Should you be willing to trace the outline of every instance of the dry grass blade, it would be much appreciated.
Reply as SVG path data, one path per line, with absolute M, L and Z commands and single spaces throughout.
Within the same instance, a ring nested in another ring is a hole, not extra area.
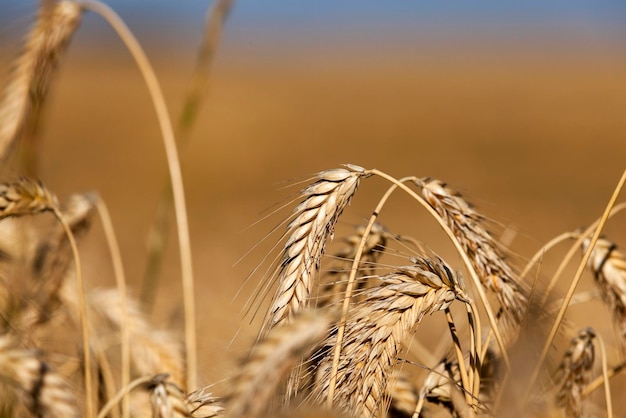
M 341 411 L 363 417 L 376 417 L 386 413 L 380 409 L 387 404 L 384 400 L 387 384 L 404 343 L 425 316 L 449 306 L 457 296 L 458 277 L 440 260 L 418 259 L 414 265 L 403 267 L 396 272 L 380 278 L 380 286 L 363 291 L 362 299 L 349 313 L 345 326 L 345 332 L 340 352 L 336 376 L 333 375 L 333 357 L 337 336 L 332 334 L 323 345 L 328 351 L 318 366 L 318 375 L 313 392 L 313 398 L 322 401 L 327 399 L 331 380 L 336 381 L 336 386 L 332 397 L 333 407 Z
M 455 361 L 445 358 L 434 367 L 425 379 L 419 394 L 419 400 L 413 411 L 413 417 L 417 418 L 421 414 L 424 403 L 426 400 L 432 403 L 445 407 L 449 412 L 457 417 L 461 412 L 457 410 L 453 401 L 453 394 L 455 391 L 455 387 L 460 387 L 461 383 L 461 376 L 459 370 L 459 364 Z
M 444 183 L 438 180 L 425 178 L 415 182 L 421 187 L 424 198 L 447 223 L 469 257 L 481 280 L 484 287 L 495 293 L 503 309 L 511 314 L 516 323 L 521 322 L 527 305 L 527 296 L 517 280 L 513 270 L 506 261 L 503 250 L 497 242 L 483 225 L 484 217 L 478 213 L 457 193 L 453 191 Z
M 20 348 L 12 335 L 5 334 L 0 337 L 0 383 L 7 383 L 17 390 L 18 399 L 21 399 L 30 411 L 37 416 L 53 418 L 74 417 L 80 416 L 76 403 L 76 396 L 70 389 L 66 382 L 51 370 L 48 365 L 41 360 L 41 353 L 36 350 Z
M 571 417 L 579 417 L 583 416 L 582 400 L 582 394 L 585 387 L 589 382 L 595 358 L 595 352 L 593 342 L 595 337 L 595 333 L 591 328 L 587 328 L 580 331 L 576 337 L 572 339 L 570 345 L 561 362 L 557 370 L 555 379 L 556 387 L 556 401 L 557 405 L 565 409 L 566 416 Z
M 626 342 L 626 257 L 617 249 L 617 245 L 608 240 L 603 238 L 599 238 L 590 255 L 587 265 L 594 275 L 594 281 L 600 290 L 603 301 L 607 304 L 612 311 L 622 338 Z M 587 250 L 590 240 L 588 238 L 583 241 L 582 246 L 583 252 Z
M 403 416 L 410 417 L 413 413 L 415 407 L 418 402 L 418 394 L 417 389 L 413 383 L 410 380 L 408 375 L 400 370 L 397 370 L 390 378 L 387 387 L 387 396 L 390 400 L 390 415 L 395 416 Z
M 308 306 L 314 284 L 314 277 L 319 268 L 320 259 L 324 251 L 327 239 L 332 236 L 336 222 L 344 209 L 350 202 L 359 185 L 360 180 L 365 174 L 365 169 L 351 165 L 344 168 L 324 171 L 317 174 L 317 181 L 300 192 L 305 198 L 295 210 L 293 218 L 287 227 L 288 234 L 278 272 L 278 286 L 269 310 L 264 329 L 266 331 L 279 324 L 288 320 L 301 309 Z
M 46 211 L 52 211 L 57 205 L 56 197 L 45 188 L 42 183 L 27 178 L 23 178 L 16 182 L 0 184 L 0 219 L 12 216 L 19 216 L 30 215 Z
M 23 52 L 16 62 L 12 78 L 7 87 L 0 108 L 0 162 L 5 159 L 12 146 L 25 128 L 32 131 L 36 130 L 36 126 L 39 113 L 46 98 L 51 80 L 60 58 L 77 27 L 80 21 L 81 9 L 77 4 L 71 1 L 60 1 L 49 9 L 42 7 L 36 23 L 30 33 Z
M 330 326 L 333 316 L 316 311 L 311 313 L 305 310 L 294 316 L 292 321 L 279 327 L 271 329 L 266 337 L 255 346 L 240 373 L 235 379 L 232 385 L 232 391 L 228 398 L 226 408 L 228 416 L 253 418 L 261 416 L 266 412 L 271 400 L 283 378 L 299 363 L 301 357 L 318 345 L 328 335 Z

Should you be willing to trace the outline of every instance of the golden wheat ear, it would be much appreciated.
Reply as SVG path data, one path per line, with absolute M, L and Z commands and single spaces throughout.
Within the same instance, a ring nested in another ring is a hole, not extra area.
M 80 22 L 82 13 L 81 8 L 78 4 L 72 1 L 58 1 L 50 8 L 42 7 L 36 23 L 30 32 L 23 52 L 16 61 L 12 76 L 6 88 L 0 107 L 0 161 L 4 160 L 19 137 L 23 134 L 27 136 L 33 136 L 36 132 L 41 110 L 47 97 L 50 84 L 60 59 Z M 27 173 L 33 174 L 34 170 L 35 153 L 30 153 L 27 158 Z
M 351 309 L 346 320 L 344 337 L 340 352 L 338 367 L 333 368 L 334 349 L 338 335 L 333 334 L 323 343 L 326 353 L 318 365 L 317 377 L 311 398 L 322 403 L 329 398 L 330 381 L 337 383 L 332 397 L 333 407 L 339 411 L 362 417 L 377 417 L 384 413 L 388 403 L 384 398 L 387 393 L 386 388 L 404 345 L 425 316 L 446 308 L 456 299 L 458 282 L 449 267 L 445 266 L 441 260 L 423 260 L 412 265 L 399 268 L 397 272 L 380 277 L 380 285 L 364 291 L 361 295 L 362 300 Z
M 11 388 L 15 391 L 16 399 L 25 405 L 33 415 L 43 417 L 79 417 L 80 415 L 76 401 L 77 397 L 71 390 L 69 385 L 42 360 L 41 351 L 21 348 L 10 334 L 0 335 L 0 384 Z M 9 406 L 2 404 L 3 409 Z M 3 396 L 3 404 L 7 401 Z
M 317 181 L 302 190 L 301 194 L 304 198 L 294 211 L 293 218 L 287 227 L 287 235 L 278 272 L 278 287 L 270 306 L 263 330 L 267 332 L 271 328 L 289 320 L 291 316 L 309 305 L 314 285 L 315 275 L 319 269 L 320 259 L 324 252 L 327 239 L 332 236 L 336 222 L 345 208 L 349 204 L 359 185 L 361 179 L 366 173 L 363 168 L 355 166 L 347 166 L 343 168 L 324 171 L 317 174 Z
M 602 299 L 612 312 L 623 341 L 626 341 L 626 258 L 622 252 L 620 252 L 616 244 L 604 238 L 599 238 L 590 255 L 587 265 L 593 274 L 595 283 L 601 293 Z M 582 246 L 583 252 L 587 251 L 589 245 L 590 239 L 588 238 L 583 241 Z

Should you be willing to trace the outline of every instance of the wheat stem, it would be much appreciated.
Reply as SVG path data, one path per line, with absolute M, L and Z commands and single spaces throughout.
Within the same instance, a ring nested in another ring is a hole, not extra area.
M 162 92 L 153 69 L 142 48 L 132 33 L 121 19 L 110 7 L 96 0 L 86 0 L 78 2 L 81 6 L 103 17 L 117 33 L 125 44 L 141 71 L 151 96 L 161 129 L 167 158 L 174 201 L 176 221 L 179 237 L 179 246 L 185 317 L 185 340 L 187 371 L 187 388 L 196 388 L 197 361 L 195 309 L 193 271 L 189 230 L 182 175 L 174 133 Z
M 126 281 L 123 265 L 121 257 L 121 253 L 113 225 L 107 206 L 102 199 L 97 199 L 96 206 L 102 223 L 112 262 L 118 291 L 122 314 L 121 325 L 121 387 L 127 386 L 130 381 L 130 335 L 128 321 L 128 315 Z M 125 418 L 129 417 L 129 398 L 126 393 L 122 400 L 122 416 Z
M 93 394 L 93 388 L 91 364 L 87 310 L 85 299 L 85 289 L 79 253 L 72 231 L 59 210 L 55 207 L 52 209 L 55 216 L 64 229 L 73 254 L 74 259 L 77 289 L 77 293 L 82 343 L 84 368 L 85 390 L 85 413 L 86 417 L 90 418 L 94 416 Z
M 600 335 L 596 335 L 597 340 L 600 348 L 601 355 L 602 373 L 602 377 L 604 382 L 605 394 L 605 398 L 607 414 L 607 418 L 612 418 L 613 416 L 612 399 L 611 394 L 609 373 L 607 359 L 606 348 L 603 339 Z

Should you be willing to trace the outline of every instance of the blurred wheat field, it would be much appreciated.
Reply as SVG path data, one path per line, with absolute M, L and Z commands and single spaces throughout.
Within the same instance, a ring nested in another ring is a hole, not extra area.
M 586 225 L 600 216 L 626 164 L 626 56 L 623 49 L 563 46 L 556 44 L 486 46 L 460 43 L 418 48 L 402 45 L 376 49 L 377 55 L 362 46 L 270 49 L 263 51 L 221 49 L 212 71 L 210 92 L 187 148 L 180 152 L 188 204 L 196 279 L 200 382 L 205 385 L 232 375 L 256 335 L 259 326 L 241 311 L 254 286 L 243 282 L 276 240 L 262 240 L 268 231 L 282 220 L 276 217 L 254 224 L 296 189 L 280 190 L 285 182 L 309 178 L 314 173 L 346 163 L 380 169 L 399 177 L 406 175 L 427 176 L 443 179 L 477 204 L 478 208 L 513 231 L 512 249 L 527 259 L 554 235 Z M 109 207 L 119 237 L 131 295 L 139 295 L 146 254 L 146 238 L 167 173 L 158 127 L 141 76 L 121 46 L 111 45 L 96 51 L 72 44 L 60 67 L 44 117 L 40 155 L 40 178 L 61 197 L 76 191 L 97 190 Z M 181 50 L 148 49 L 173 117 L 178 116 L 189 78 L 193 49 L 191 45 Z M 456 261 L 452 247 L 426 216 L 416 216 L 416 206 L 402 197 L 385 209 L 383 223 L 393 231 L 406 229 L 450 261 Z M 182 310 L 174 237 L 170 240 L 153 318 L 181 330 Z M 96 226 L 80 245 L 89 288 L 114 284 L 101 229 Z M 368 218 L 380 195 L 375 186 L 362 189 L 352 202 L 349 216 L 340 220 L 339 230 L 348 231 Z M 567 315 L 575 322 L 597 316 L 596 331 L 613 333 L 610 317 L 599 302 L 572 307 Z M 619 214 L 605 229 L 623 247 L 626 221 Z M 1 86 L 7 79 L 14 51 L 1 50 Z M 550 253 L 541 268 L 551 273 L 561 259 Z M 623 389 L 624 377 L 617 377 L 612 384 Z M 624 400 L 615 396 L 615 407 L 624 407 Z M 592 288 L 589 277 L 580 289 Z M 5 170 L 5 177 L 20 174 Z

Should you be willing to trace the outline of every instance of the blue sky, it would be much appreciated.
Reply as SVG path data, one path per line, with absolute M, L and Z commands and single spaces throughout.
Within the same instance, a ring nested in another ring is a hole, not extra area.
M 239 0 L 226 30 L 230 40 L 271 38 L 275 41 L 293 42 L 298 39 L 312 38 L 324 42 L 343 38 L 355 41 L 382 37 L 414 39 L 411 35 L 422 33 L 435 33 L 441 36 L 459 37 L 486 34 L 495 38 L 512 34 L 531 36 L 540 33 L 554 32 L 595 36 L 612 43 L 626 43 L 626 1 L 614 0 L 494 1 L 479 0 L 469 1 L 430 1 L 334 0 L 297 1 L 291 0 Z M 108 0 L 108 4 L 118 11 L 140 38 L 162 35 L 170 39 L 196 38 L 201 30 L 206 9 L 211 2 L 198 0 Z M 37 2 L 30 0 L 0 0 L 0 44 L 11 41 L 14 33 L 29 27 Z M 98 24 L 88 24 L 84 30 L 98 30 Z

